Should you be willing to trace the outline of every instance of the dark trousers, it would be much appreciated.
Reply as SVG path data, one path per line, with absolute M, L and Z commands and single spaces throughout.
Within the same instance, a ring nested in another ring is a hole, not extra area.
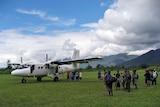
M 126 88 L 128 91 L 129 93 L 130 91 L 130 82 L 126 82 Z
M 152 83 L 153 86 L 155 84 L 156 86 L 156 78 L 153 78 Z

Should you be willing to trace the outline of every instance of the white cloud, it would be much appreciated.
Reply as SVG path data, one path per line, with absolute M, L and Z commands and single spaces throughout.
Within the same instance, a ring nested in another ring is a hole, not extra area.
M 30 26 L 32 27 L 18 28 L 22 31 L 26 31 L 34 33 L 42 33 L 46 32 L 46 27 L 44 26 Z
M 140 50 L 132 51 L 128 52 L 128 55 L 142 55 L 140 54 L 145 53 L 153 49 L 151 48 L 149 48 L 145 50 Z
M 111 7 L 104 12 L 104 17 L 95 23 L 89 23 L 81 25 L 83 27 L 89 27 L 94 30 L 88 31 L 79 31 L 75 32 L 69 31 L 46 31 L 46 28 L 42 26 L 38 26 L 34 29 L 32 27 L 30 28 L 13 29 L 5 30 L 0 31 L 0 64 L 6 62 L 8 58 L 13 62 L 20 62 L 20 57 L 22 56 L 25 62 L 40 62 L 45 61 L 45 54 L 48 53 L 49 57 L 53 60 L 66 57 L 72 57 L 73 49 L 76 48 L 81 50 L 81 57 L 93 55 L 111 55 L 115 54 L 128 52 L 128 54 L 136 54 L 140 55 L 149 50 L 159 48 L 160 46 L 160 30 L 159 32 L 160 24 L 160 6 L 159 8 L 160 3 L 159 0 L 134 0 L 130 1 L 126 0 L 117 0 Z M 67 22 L 67 21 L 60 20 L 60 18 L 55 19 L 51 17 L 44 12 L 38 11 L 32 11 L 16 10 L 19 12 L 26 14 L 36 15 L 42 18 L 46 18 L 46 20 L 53 20 L 51 21 L 57 20 L 65 25 L 70 25 L 75 24 L 76 20 L 72 19 Z M 26 35 L 20 30 L 25 30 L 23 29 L 33 32 L 32 29 L 36 32 L 47 32 L 42 35 L 34 34 L 30 34 Z
M 63 24 L 62 25 L 68 26 L 73 25 L 76 23 L 76 19 L 69 19 L 71 20 L 63 21 L 59 21 Z
M 30 10 L 30 11 L 22 9 L 17 9 L 16 11 L 23 14 L 36 15 L 43 19 L 53 21 L 57 21 L 60 19 L 58 17 L 48 16 L 46 12 L 44 12 L 36 10 Z
M 23 14 L 38 15 L 39 17 L 43 17 L 41 18 L 45 17 L 46 13 L 41 11 L 33 10 L 29 11 L 22 9 L 17 9 L 16 11 Z
M 85 23 L 87 24 L 82 24 L 81 27 L 86 27 L 93 28 L 97 28 L 98 26 L 98 24 L 96 23 Z
M 57 17 L 51 17 L 49 16 L 44 19 L 47 19 L 53 21 L 58 21 L 60 19 Z
M 117 50 L 118 53 L 122 50 L 114 47 L 116 46 L 124 48 L 125 49 L 122 49 L 124 52 L 128 52 L 134 54 L 138 54 L 137 53 L 141 54 L 146 51 L 146 50 L 159 48 L 160 36 L 160 30 L 159 32 L 160 24 L 160 15 L 159 10 L 160 12 L 159 4 L 160 4 L 159 0 L 153 0 L 155 1 L 149 0 L 136 0 L 132 1 L 124 0 L 117 0 L 111 7 L 105 11 L 104 17 L 98 21 L 98 27 L 94 32 L 97 36 L 97 38 L 101 40 L 107 44 L 115 44 L 115 46 L 108 46 L 109 50 L 113 51 L 113 49 Z
M 20 30 L 13 29 L 9 30 L 4 30 L 0 32 L 0 54 L 1 52 L 0 59 L 0 64 L 6 62 L 9 58 L 11 61 L 12 62 L 20 62 L 20 58 L 22 55 L 24 62 L 28 63 L 26 62 L 41 62 L 45 61 L 45 54 L 47 53 L 52 60 L 54 60 L 67 57 L 71 57 L 74 49 L 76 48 L 81 50 L 81 56 L 87 56 L 85 55 L 92 53 L 86 53 L 83 51 L 87 50 L 87 52 L 89 52 L 91 48 L 90 47 L 92 42 L 90 36 L 88 36 L 88 33 L 81 32 L 77 32 L 59 33 L 56 35 L 52 36 L 52 34 L 44 35 L 23 34 Z M 83 48 L 86 47 L 87 45 L 87 48 Z
M 76 23 L 76 19 L 64 19 L 64 20 L 56 16 L 53 16 L 49 15 L 45 12 L 37 10 L 30 10 L 18 9 L 16 10 L 18 13 L 32 15 L 36 15 L 42 19 L 47 20 L 54 22 L 52 25 L 65 26 L 70 26 L 75 24 Z
M 106 3 L 105 2 L 101 2 L 100 5 L 102 7 L 106 6 Z

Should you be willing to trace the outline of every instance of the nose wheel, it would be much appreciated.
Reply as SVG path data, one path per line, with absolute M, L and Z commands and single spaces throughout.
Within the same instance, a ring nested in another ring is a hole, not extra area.
M 22 83 L 26 83 L 26 79 L 23 78 L 21 82 Z

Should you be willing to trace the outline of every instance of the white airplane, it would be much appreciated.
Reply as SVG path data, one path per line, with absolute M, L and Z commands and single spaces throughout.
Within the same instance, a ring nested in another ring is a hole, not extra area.
M 19 76 L 22 77 L 21 83 L 26 83 L 26 79 L 24 78 L 29 77 L 36 77 L 38 82 L 42 80 L 42 77 L 46 76 L 50 77 L 54 79 L 54 81 L 58 81 L 60 78 L 60 74 L 65 73 L 67 71 L 74 71 L 79 68 L 79 63 L 88 63 L 90 61 L 101 60 L 104 58 L 100 57 L 85 58 L 81 59 L 83 58 L 80 59 L 79 57 L 80 51 L 75 49 L 72 57 L 72 60 L 62 61 L 51 61 L 39 64 L 32 64 L 29 66 L 25 66 L 12 71 L 11 74 L 11 75 L 15 76 Z

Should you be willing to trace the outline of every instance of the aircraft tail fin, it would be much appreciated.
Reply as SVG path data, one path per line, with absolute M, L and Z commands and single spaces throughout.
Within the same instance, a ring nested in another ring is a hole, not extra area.
M 73 56 L 72 55 L 72 60 L 79 59 L 80 57 L 80 50 L 74 49 Z M 79 68 L 79 64 L 77 63 L 72 63 L 73 68 L 78 69 Z
M 80 55 L 80 51 L 76 49 L 74 49 L 74 53 L 73 54 L 72 59 L 79 59 Z

